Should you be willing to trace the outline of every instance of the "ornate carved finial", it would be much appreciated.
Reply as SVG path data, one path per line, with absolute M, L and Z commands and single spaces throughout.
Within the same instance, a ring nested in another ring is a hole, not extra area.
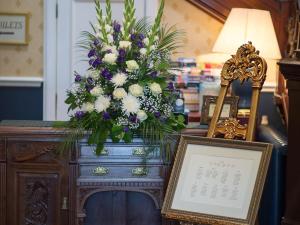
M 245 80 L 252 79 L 253 85 L 251 86 L 255 87 L 262 88 L 264 82 L 266 78 L 267 65 L 264 59 L 259 56 L 259 52 L 255 48 L 250 41 L 248 43 L 241 46 L 237 51 L 236 55 L 233 55 L 231 59 L 227 60 L 224 65 L 221 74 L 221 84 L 227 86 L 233 81 L 239 79 L 242 84 Z
M 215 136 L 219 134 L 223 134 L 225 139 L 233 139 L 236 137 L 244 139 L 246 138 L 247 130 L 247 126 L 245 125 L 241 125 L 237 119 L 233 118 L 230 118 L 219 122 L 216 127 L 214 134 L 214 136 Z

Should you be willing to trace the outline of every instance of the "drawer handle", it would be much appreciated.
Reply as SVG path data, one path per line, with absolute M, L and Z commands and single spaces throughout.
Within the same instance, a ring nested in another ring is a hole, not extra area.
M 63 197 L 62 205 L 61 210 L 67 210 L 68 208 L 67 204 L 68 200 L 68 198 L 67 197 Z
M 147 176 L 148 172 L 148 169 L 144 167 L 136 167 L 138 168 L 133 168 L 132 171 L 132 175 L 135 176 Z
M 98 167 L 93 170 L 93 174 L 97 176 L 103 176 L 108 174 L 109 170 L 108 168 L 102 167 Z
M 145 148 L 141 147 L 136 147 L 138 148 L 134 148 L 132 154 L 134 156 L 142 156 L 146 155 L 146 153 Z
M 102 156 L 106 156 L 109 155 L 109 151 L 106 149 L 104 149 L 102 150 L 100 155 Z M 93 150 L 94 154 L 96 154 L 96 149 Z

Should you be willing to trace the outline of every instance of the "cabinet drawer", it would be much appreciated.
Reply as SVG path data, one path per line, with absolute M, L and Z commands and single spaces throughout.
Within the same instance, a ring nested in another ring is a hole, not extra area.
M 136 178 L 140 177 L 157 178 L 161 178 L 162 170 L 162 166 L 160 165 L 149 165 L 145 166 L 138 164 L 140 165 L 121 165 L 101 164 L 92 164 L 87 165 L 80 165 L 79 168 L 80 177 L 98 177 L 102 179 L 103 178 Z
M 59 143 L 55 142 L 46 142 L 40 141 L 32 142 L 28 141 L 20 142 L 8 141 L 7 148 L 8 159 L 13 162 L 29 162 L 27 161 L 34 162 L 40 162 L 51 163 L 52 159 L 58 157 L 56 150 L 57 150 Z
M 130 157 L 134 158 L 138 157 L 141 158 L 147 154 L 150 151 L 149 155 L 153 158 L 159 158 L 160 155 L 158 146 L 151 147 L 139 145 L 131 144 L 114 144 L 110 143 L 112 144 L 105 144 L 104 150 L 100 156 L 95 155 L 95 148 L 94 146 L 84 145 L 85 144 L 80 145 L 80 158 L 100 158 L 98 157 L 107 158 L 130 158 Z

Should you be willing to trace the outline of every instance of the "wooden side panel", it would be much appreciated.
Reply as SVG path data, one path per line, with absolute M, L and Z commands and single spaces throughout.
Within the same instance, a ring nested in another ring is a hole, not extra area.
M 0 225 L 7 225 L 6 220 L 6 164 L 4 163 L 0 163 Z

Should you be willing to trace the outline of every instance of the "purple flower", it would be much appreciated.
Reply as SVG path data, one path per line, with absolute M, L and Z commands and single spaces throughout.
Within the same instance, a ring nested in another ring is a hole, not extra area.
M 106 79 L 111 80 L 112 79 L 112 75 L 108 69 L 106 67 L 101 73 L 102 76 Z
M 89 62 L 89 64 L 91 67 L 94 61 L 94 59 L 90 59 Z
M 96 39 L 94 41 L 94 45 L 97 46 L 100 44 L 100 40 Z
M 78 119 L 80 119 L 84 117 L 85 113 L 86 112 L 81 111 L 77 111 L 75 114 L 75 117 Z
M 87 83 L 91 85 L 94 83 L 94 82 L 93 78 L 89 77 L 87 79 Z
M 126 53 L 125 49 L 119 49 L 118 51 L 119 53 L 120 58 L 121 57 L 125 57 Z
M 90 58 L 94 56 L 95 56 L 96 52 L 96 50 L 95 49 L 91 49 L 88 54 L 89 59 Z
M 153 78 L 157 77 L 157 73 L 158 75 L 157 71 L 154 71 L 150 73 L 150 76 Z
M 130 129 L 128 127 L 125 127 L 123 128 L 124 132 L 127 132 L 125 133 L 129 132 Z
M 158 118 L 161 116 L 161 113 L 159 112 L 155 112 L 154 115 L 157 119 Z
M 137 121 L 137 116 L 135 115 L 131 115 L 130 117 L 129 115 L 129 120 L 134 123 L 138 122 Z
M 140 32 L 139 36 L 138 36 L 140 40 L 143 40 L 145 37 L 145 35 L 141 33 Z
M 114 21 L 113 24 L 113 30 L 117 33 L 119 33 L 121 29 L 121 25 L 116 21 Z
M 105 120 L 109 120 L 111 118 L 109 113 L 108 112 L 104 112 L 103 115 L 103 119 Z
M 93 67 L 95 68 L 101 64 L 102 62 L 103 61 L 99 58 L 96 58 L 92 64 Z
M 168 85 L 168 89 L 172 91 L 174 91 L 175 88 L 173 82 L 169 82 Z
M 141 41 L 139 41 L 138 40 L 137 45 L 139 48 L 143 48 L 144 47 L 144 43 Z
M 117 58 L 117 62 L 120 63 L 124 63 L 125 61 L 125 57 L 118 56 L 120 57 Z
M 130 37 L 131 40 L 134 41 L 135 41 L 136 37 L 136 34 L 131 34 Z
M 80 75 L 79 74 L 75 74 L 75 82 L 80 82 L 82 79 Z
M 85 87 L 88 92 L 89 92 L 93 89 L 93 85 L 87 84 L 86 83 Z

